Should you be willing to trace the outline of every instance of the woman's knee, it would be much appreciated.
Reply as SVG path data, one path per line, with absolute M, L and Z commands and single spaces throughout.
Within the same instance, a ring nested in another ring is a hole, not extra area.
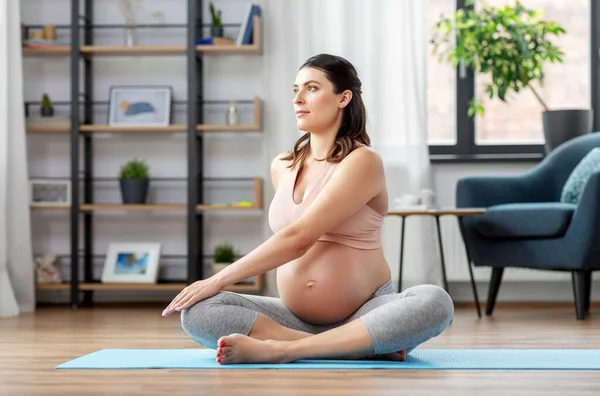
M 436 285 L 427 284 L 411 287 L 411 293 L 423 299 L 429 317 L 433 326 L 438 327 L 442 330 L 446 328 L 452 320 L 454 316 L 454 305 L 451 296 L 442 288 Z
M 184 331 L 197 342 L 207 347 L 215 348 L 217 340 L 213 340 L 215 332 L 213 328 L 217 322 L 218 308 L 224 305 L 221 293 L 196 303 L 192 306 L 181 311 L 181 324 Z

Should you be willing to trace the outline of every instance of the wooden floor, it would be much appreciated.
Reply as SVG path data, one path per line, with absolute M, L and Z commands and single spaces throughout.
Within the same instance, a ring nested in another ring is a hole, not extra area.
M 36 313 L 0 320 L 0 395 L 11 395 L 258 395 L 262 396 L 277 395 L 464 395 L 468 393 L 491 395 L 600 395 L 600 371 L 469 371 L 387 370 L 340 371 L 268 370 L 241 371 L 233 370 L 125 370 L 119 371 L 55 370 L 56 365 L 103 348 L 196 348 L 180 328 L 178 314 L 168 318 L 161 317 L 162 306 L 100 306 L 73 311 L 66 306 L 38 308 Z M 478 319 L 472 306 L 457 306 L 455 320 L 444 334 L 424 344 L 421 348 L 567 348 L 600 349 L 600 305 L 593 305 L 590 319 L 582 322 L 576 321 L 572 304 L 549 305 L 499 306 L 493 316 Z

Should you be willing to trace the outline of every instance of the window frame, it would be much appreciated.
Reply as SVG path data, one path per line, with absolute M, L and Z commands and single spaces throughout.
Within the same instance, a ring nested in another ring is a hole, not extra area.
M 465 162 L 506 161 L 510 162 L 539 161 L 545 157 L 544 144 L 514 144 L 492 145 L 477 145 L 475 141 L 476 132 L 475 119 L 468 116 L 468 103 L 475 93 L 475 75 L 472 69 L 459 65 L 456 69 L 456 112 L 455 116 L 456 130 L 456 143 L 452 145 L 441 145 L 429 144 L 429 151 L 431 162 Z M 600 131 L 600 21 L 600 2 L 590 0 L 590 49 L 590 84 L 591 108 L 595 116 L 593 122 L 593 131 Z M 456 10 L 471 8 L 465 5 L 465 0 L 456 0 Z

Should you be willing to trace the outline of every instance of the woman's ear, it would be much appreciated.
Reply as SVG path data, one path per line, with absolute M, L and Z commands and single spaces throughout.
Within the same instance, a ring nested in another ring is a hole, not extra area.
M 339 108 L 343 108 L 347 106 L 350 102 L 352 98 L 352 91 L 348 90 L 346 90 L 341 94 L 340 99 Z

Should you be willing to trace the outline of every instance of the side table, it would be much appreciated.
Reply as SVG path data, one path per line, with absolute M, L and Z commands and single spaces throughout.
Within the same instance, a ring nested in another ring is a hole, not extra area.
M 481 215 L 486 212 L 486 208 L 461 208 L 439 209 L 406 209 L 389 211 L 386 216 L 398 216 L 402 218 L 401 225 L 400 255 L 399 262 L 399 274 L 398 283 L 399 293 L 402 289 L 402 278 L 405 228 L 406 218 L 410 216 L 432 216 L 435 220 L 439 250 L 440 250 L 441 266 L 444 288 L 448 292 L 448 286 L 446 274 L 445 260 L 440 225 L 440 217 L 446 215 L 455 216 L 458 221 L 461 233 L 464 234 L 464 228 L 463 221 L 464 217 Z M 463 238 L 467 257 L 467 261 L 474 298 L 478 316 L 481 317 L 481 311 L 473 273 L 468 243 Z

